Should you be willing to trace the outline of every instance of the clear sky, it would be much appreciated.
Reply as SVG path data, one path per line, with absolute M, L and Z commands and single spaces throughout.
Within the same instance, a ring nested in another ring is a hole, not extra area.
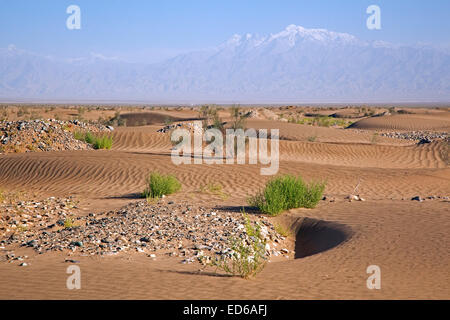
M 310 0 L 238 0 L 166 0 L 162 1 L 142 0 L 0 0 L 0 48 L 13 44 L 18 48 L 42 54 L 63 57 L 77 57 L 97 53 L 137 61 L 146 59 L 157 60 L 183 51 L 215 46 L 223 42 L 235 34 L 255 33 L 262 34 L 278 33 L 291 23 L 308 28 L 324 28 L 329 30 L 349 33 L 366 40 L 382 40 L 395 43 L 423 43 L 450 46 L 450 0 Z M 373 3 L 381 8 L 381 30 L 367 30 L 366 25 L 366 8 Z M 67 30 L 66 25 L 67 14 L 65 9 L 72 4 L 78 5 L 81 9 L 81 30 Z

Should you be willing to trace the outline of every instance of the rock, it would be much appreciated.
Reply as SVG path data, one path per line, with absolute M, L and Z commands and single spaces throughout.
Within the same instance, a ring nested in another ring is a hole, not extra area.
M 65 262 L 74 263 L 80 263 L 80 261 L 71 259 L 65 259 L 64 263 Z
M 23 266 L 24 267 L 29 265 L 25 262 L 23 262 L 18 266 Z
M 285 248 L 284 248 L 280 250 L 281 252 L 286 254 L 289 253 L 289 250 Z
M 31 240 L 32 241 L 29 241 L 25 244 L 29 247 L 36 247 L 38 244 L 37 240 Z
M 32 246 L 37 252 L 45 254 L 50 251 L 63 251 L 67 250 L 76 251 L 84 255 L 109 255 L 124 251 L 135 251 L 145 253 L 153 252 L 147 256 L 155 259 L 160 249 L 171 253 L 171 256 L 182 257 L 185 263 L 192 263 L 200 258 L 204 261 L 212 254 L 231 254 L 228 241 L 230 237 L 251 241 L 251 237 L 246 234 L 245 222 L 244 218 L 234 212 L 214 211 L 210 208 L 190 205 L 184 202 L 177 202 L 170 205 L 163 202 L 150 204 L 145 200 L 129 204 L 115 211 L 99 213 L 97 217 L 90 216 L 78 216 L 77 220 L 78 228 L 59 228 L 55 230 L 49 227 L 53 221 L 59 221 L 63 225 L 64 219 L 56 219 L 62 215 L 73 216 L 73 202 L 67 202 L 57 198 L 41 201 L 41 205 L 25 212 L 31 217 L 35 217 L 38 212 L 41 216 L 40 223 L 44 223 L 40 228 L 30 226 L 26 233 L 17 233 L 3 241 L 1 245 L 24 244 Z M 255 216 L 250 219 L 260 225 L 262 235 L 273 242 L 283 243 L 283 238 L 275 232 L 274 226 L 264 217 Z M 274 251 L 275 243 L 265 246 L 267 256 Z M 70 212 L 61 212 L 60 207 L 64 203 Z M 30 207 L 31 202 L 23 202 L 24 207 Z M 5 224 L 14 219 L 10 218 Z M 41 209 L 45 205 L 47 209 Z
M 418 141 L 419 145 L 431 143 L 434 140 L 448 140 L 449 136 L 448 137 L 448 132 L 437 132 L 417 131 L 411 132 L 395 132 L 381 133 L 380 135 L 382 136 L 399 139 L 403 139 L 413 141 Z
M 423 200 L 420 196 L 416 196 L 410 199 L 413 201 L 417 201 L 422 202 Z
M 79 247 L 83 247 L 83 242 L 79 241 L 72 241 L 70 245 Z
M 78 121 L 57 121 L 53 119 L 48 120 L 6 121 L 0 121 L 0 140 L 3 145 L 2 149 L 5 153 L 16 152 L 27 152 L 73 150 L 83 150 L 94 149 L 91 145 L 83 141 L 75 139 L 73 134 L 73 130 L 87 130 L 93 132 L 98 132 L 109 131 L 105 126 L 98 124 L 85 123 Z M 72 131 L 67 129 L 72 127 Z
M 418 143 L 419 145 L 423 144 L 427 144 L 432 142 L 430 139 L 426 138 L 422 138 Z

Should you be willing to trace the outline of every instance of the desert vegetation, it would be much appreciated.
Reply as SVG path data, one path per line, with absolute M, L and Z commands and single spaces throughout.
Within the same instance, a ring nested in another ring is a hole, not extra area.
M 256 222 L 252 223 L 245 212 L 246 211 L 242 211 L 245 221 L 245 228 L 247 237 L 243 239 L 241 238 L 229 237 L 229 251 L 225 254 L 213 256 L 213 258 L 209 257 L 204 257 L 205 264 L 216 268 L 216 271 L 221 270 L 233 276 L 238 276 L 242 278 L 247 279 L 255 275 L 264 269 L 267 262 L 266 249 L 265 250 L 266 242 L 261 231 L 261 226 Z
M 347 119 L 337 118 L 333 118 L 325 116 L 316 116 L 314 117 L 305 117 L 301 118 L 297 117 L 296 118 L 292 117 L 288 119 L 288 122 L 293 123 L 305 125 L 317 126 L 322 127 L 341 127 L 345 128 L 352 124 L 354 122 L 352 121 Z
M 227 193 L 223 191 L 223 185 L 219 183 L 210 182 L 206 184 L 202 184 L 199 189 L 200 194 L 201 193 L 208 194 L 219 196 L 222 200 L 226 200 L 229 196 Z
M 74 138 L 78 140 L 83 141 L 87 143 L 92 145 L 95 149 L 111 149 L 113 142 L 113 138 L 110 136 L 106 134 L 100 135 L 98 136 L 89 131 L 75 131 L 74 134 Z
M 145 189 L 142 193 L 142 197 L 149 198 L 157 198 L 177 192 L 181 189 L 181 184 L 175 176 L 170 174 L 165 174 L 167 175 L 162 174 L 157 171 L 153 171 L 148 175 L 146 183 L 147 185 Z
M 274 178 L 268 182 L 263 190 L 248 199 L 248 203 L 252 206 L 257 207 L 261 212 L 266 213 L 272 216 L 275 216 L 286 210 L 294 208 L 314 208 L 322 198 L 325 187 L 325 182 L 313 182 L 307 183 L 299 176 L 286 175 Z
M 364 281 L 357 288 L 347 279 L 361 279 L 361 263 L 356 259 L 343 259 L 354 256 L 355 248 L 365 256 L 377 255 L 377 262 L 390 268 L 411 264 L 419 267 L 421 274 L 432 274 L 416 286 L 424 289 L 417 296 L 445 298 L 445 288 L 437 286 L 447 280 L 447 273 L 442 264 L 448 201 L 448 108 L 443 110 L 411 108 L 389 115 L 387 107 L 322 108 L 293 106 L 207 106 L 202 108 L 208 126 L 226 133 L 226 129 L 279 129 L 279 173 L 292 175 L 267 176 L 259 174 L 261 166 L 248 163 L 236 165 L 185 164 L 177 165 L 171 162 L 170 153 L 179 141 L 167 141 L 173 129 L 187 129 L 191 135 L 200 128 L 199 106 L 75 106 L 15 106 L 0 108 L 0 118 L 9 119 L 0 123 L 0 201 L 0 230 L 4 252 L 0 259 L 0 268 L 6 280 L 0 291 L 0 297 L 38 297 L 43 291 L 65 298 L 66 288 L 51 281 L 61 272 L 51 266 L 56 262 L 63 266 L 74 259 L 99 274 L 106 270 L 109 276 L 101 280 L 117 286 L 101 286 L 121 298 L 179 298 L 186 293 L 188 298 L 307 298 L 311 295 L 327 298 L 342 294 L 349 298 L 370 297 Z M 411 297 L 406 275 L 392 293 L 383 291 L 382 298 Z M 107 143 L 95 142 L 104 135 L 115 140 L 111 151 L 94 151 Z M 37 280 L 25 290 L 13 290 L 24 278 Z M 250 203 L 253 214 L 243 215 L 238 210 Z M 344 263 L 337 273 L 334 267 L 335 260 Z M 304 126 L 287 122 L 291 119 L 303 121 Z M 344 130 L 347 120 L 358 124 Z M 381 116 L 365 118 L 372 110 Z M 422 234 L 414 225 L 421 220 Z M 41 269 L 51 270 L 43 276 L 38 274 Z M 136 293 L 122 288 L 143 289 Z M 211 142 L 202 140 L 202 149 Z M 138 276 L 145 266 L 145 277 Z M 25 120 L 38 116 L 44 120 Z M 104 260 L 102 268 L 97 268 L 97 263 Z M 131 274 L 123 278 L 123 269 Z M 81 297 L 93 297 L 91 291 Z M 320 253 L 318 258 L 305 258 Z M 199 274 L 199 269 L 212 272 Z M 229 284 L 235 287 L 222 291 Z

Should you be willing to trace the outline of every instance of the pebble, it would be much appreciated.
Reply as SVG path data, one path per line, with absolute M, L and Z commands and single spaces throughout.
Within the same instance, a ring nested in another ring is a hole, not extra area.
M 345 198 L 347 199 L 351 202 L 352 201 L 364 201 L 366 200 L 358 195 L 350 195 Z
M 392 138 L 403 139 L 414 141 L 418 141 L 418 144 L 426 144 L 430 143 L 435 140 L 448 140 L 449 136 L 447 132 L 438 132 L 418 131 L 414 131 L 410 132 L 390 132 L 380 133 L 381 136 L 390 137 Z
M 41 120 L 1 121 L 0 122 L 0 145 L 3 153 L 18 152 L 53 151 L 70 150 L 88 150 L 94 148 L 86 142 L 75 139 L 73 133 L 75 131 L 85 131 L 98 132 L 111 131 L 106 127 L 100 124 L 86 123 L 77 120 L 63 121 L 53 119 Z
M 194 206 L 185 202 L 175 203 L 168 205 L 161 201 L 156 204 L 151 204 L 144 200 L 127 205 L 115 211 L 100 213 L 95 216 L 81 216 L 73 220 L 79 225 L 75 228 L 64 228 L 64 219 L 57 219 L 61 215 L 58 211 L 41 220 L 43 224 L 42 228 L 31 228 L 25 232 L 17 233 L 12 237 L 8 237 L 1 243 L 6 246 L 16 243 L 26 243 L 36 251 L 42 253 L 53 251 L 76 251 L 82 255 L 108 255 L 131 250 L 144 253 L 149 251 L 168 250 L 174 256 L 180 256 L 187 263 L 214 252 L 229 252 L 229 236 L 245 239 L 246 235 L 245 220 L 243 216 L 234 212 L 216 211 L 200 206 Z M 251 220 L 260 225 L 261 234 L 267 241 L 283 243 L 284 237 L 275 232 L 275 228 L 268 220 L 255 215 Z M 48 199 L 43 202 L 51 208 L 61 202 L 68 203 L 58 198 L 50 201 Z M 268 245 L 266 250 L 269 256 L 273 252 Z M 30 212 L 30 216 L 36 216 L 35 212 Z M 56 220 L 60 223 L 55 225 Z M 69 212 L 69 216 L 74 216 Z
M 80 261 L 71 259 L 65 259 L 65 262 L 76 263 L 80 263 Z

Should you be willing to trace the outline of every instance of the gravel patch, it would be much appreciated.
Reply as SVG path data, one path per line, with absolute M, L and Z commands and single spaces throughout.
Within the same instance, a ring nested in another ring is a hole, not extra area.
M 245 219 L 241 213 L 219 211 L 199 206 L 194 206 L 184 202 L 176 203 L 172 201 L 168 203 L 162 200 L 156 204 L 150 204 L 144 200 L 132 203 L 116 211 L 111 211 L 96 215 L 92 213 L 87 216 L 77 217 L 70 227 L 65 226 L 61 218 L 69 216 L 58 213 L 41 221 L 38 228 L 20 232 L 15 232 L 7 235 L 0 241 L 0 245 L 5 247 L 14 244 L 32 248 L 40 254 L 51 251 L 57 251 L 76 252 L 82 255 L 113 255 L 122 252 L 136 252 L 146 253 L 149 257 L 154 258 L 161 254 L 180 257 L 182 263 L 191 263 L 205 255 L 226 254 L 231 250 L 228 246 L 230 237 L 246 239 Z M 251 215 L 249 219 L 261 226 L 261 234 L 267 242 L 267 256 L 277 256 L 283 254 L 277 247 L 281 248 L 285 238 L 277 233 L 273 225 L 263 216 Z
M 383 136 L 393 138 L 409 140 L 414 141 L 418 141 L 422 143 L 427 143 L 431 142 L 435 140 L 449 140 L 449 136 L 447 132 L 437 132 L 417 131 L 414 131 L 410 132 L 390 132 L 380 133 L 380 136 Z
M 112 131 L 111 129 L 99 124 L 95 124 L 85 123 L 77 120 L 63 121 L 52 119 L 46 120 L 12 121 L 0 121 L 0 153 L 14 153 L 27 152 L 50 151 L 73 150 L 89 150 L 94 148 L 85 142 L 77 140 L 73 137 L 73 132 L 77 131 L 108 132 Z

